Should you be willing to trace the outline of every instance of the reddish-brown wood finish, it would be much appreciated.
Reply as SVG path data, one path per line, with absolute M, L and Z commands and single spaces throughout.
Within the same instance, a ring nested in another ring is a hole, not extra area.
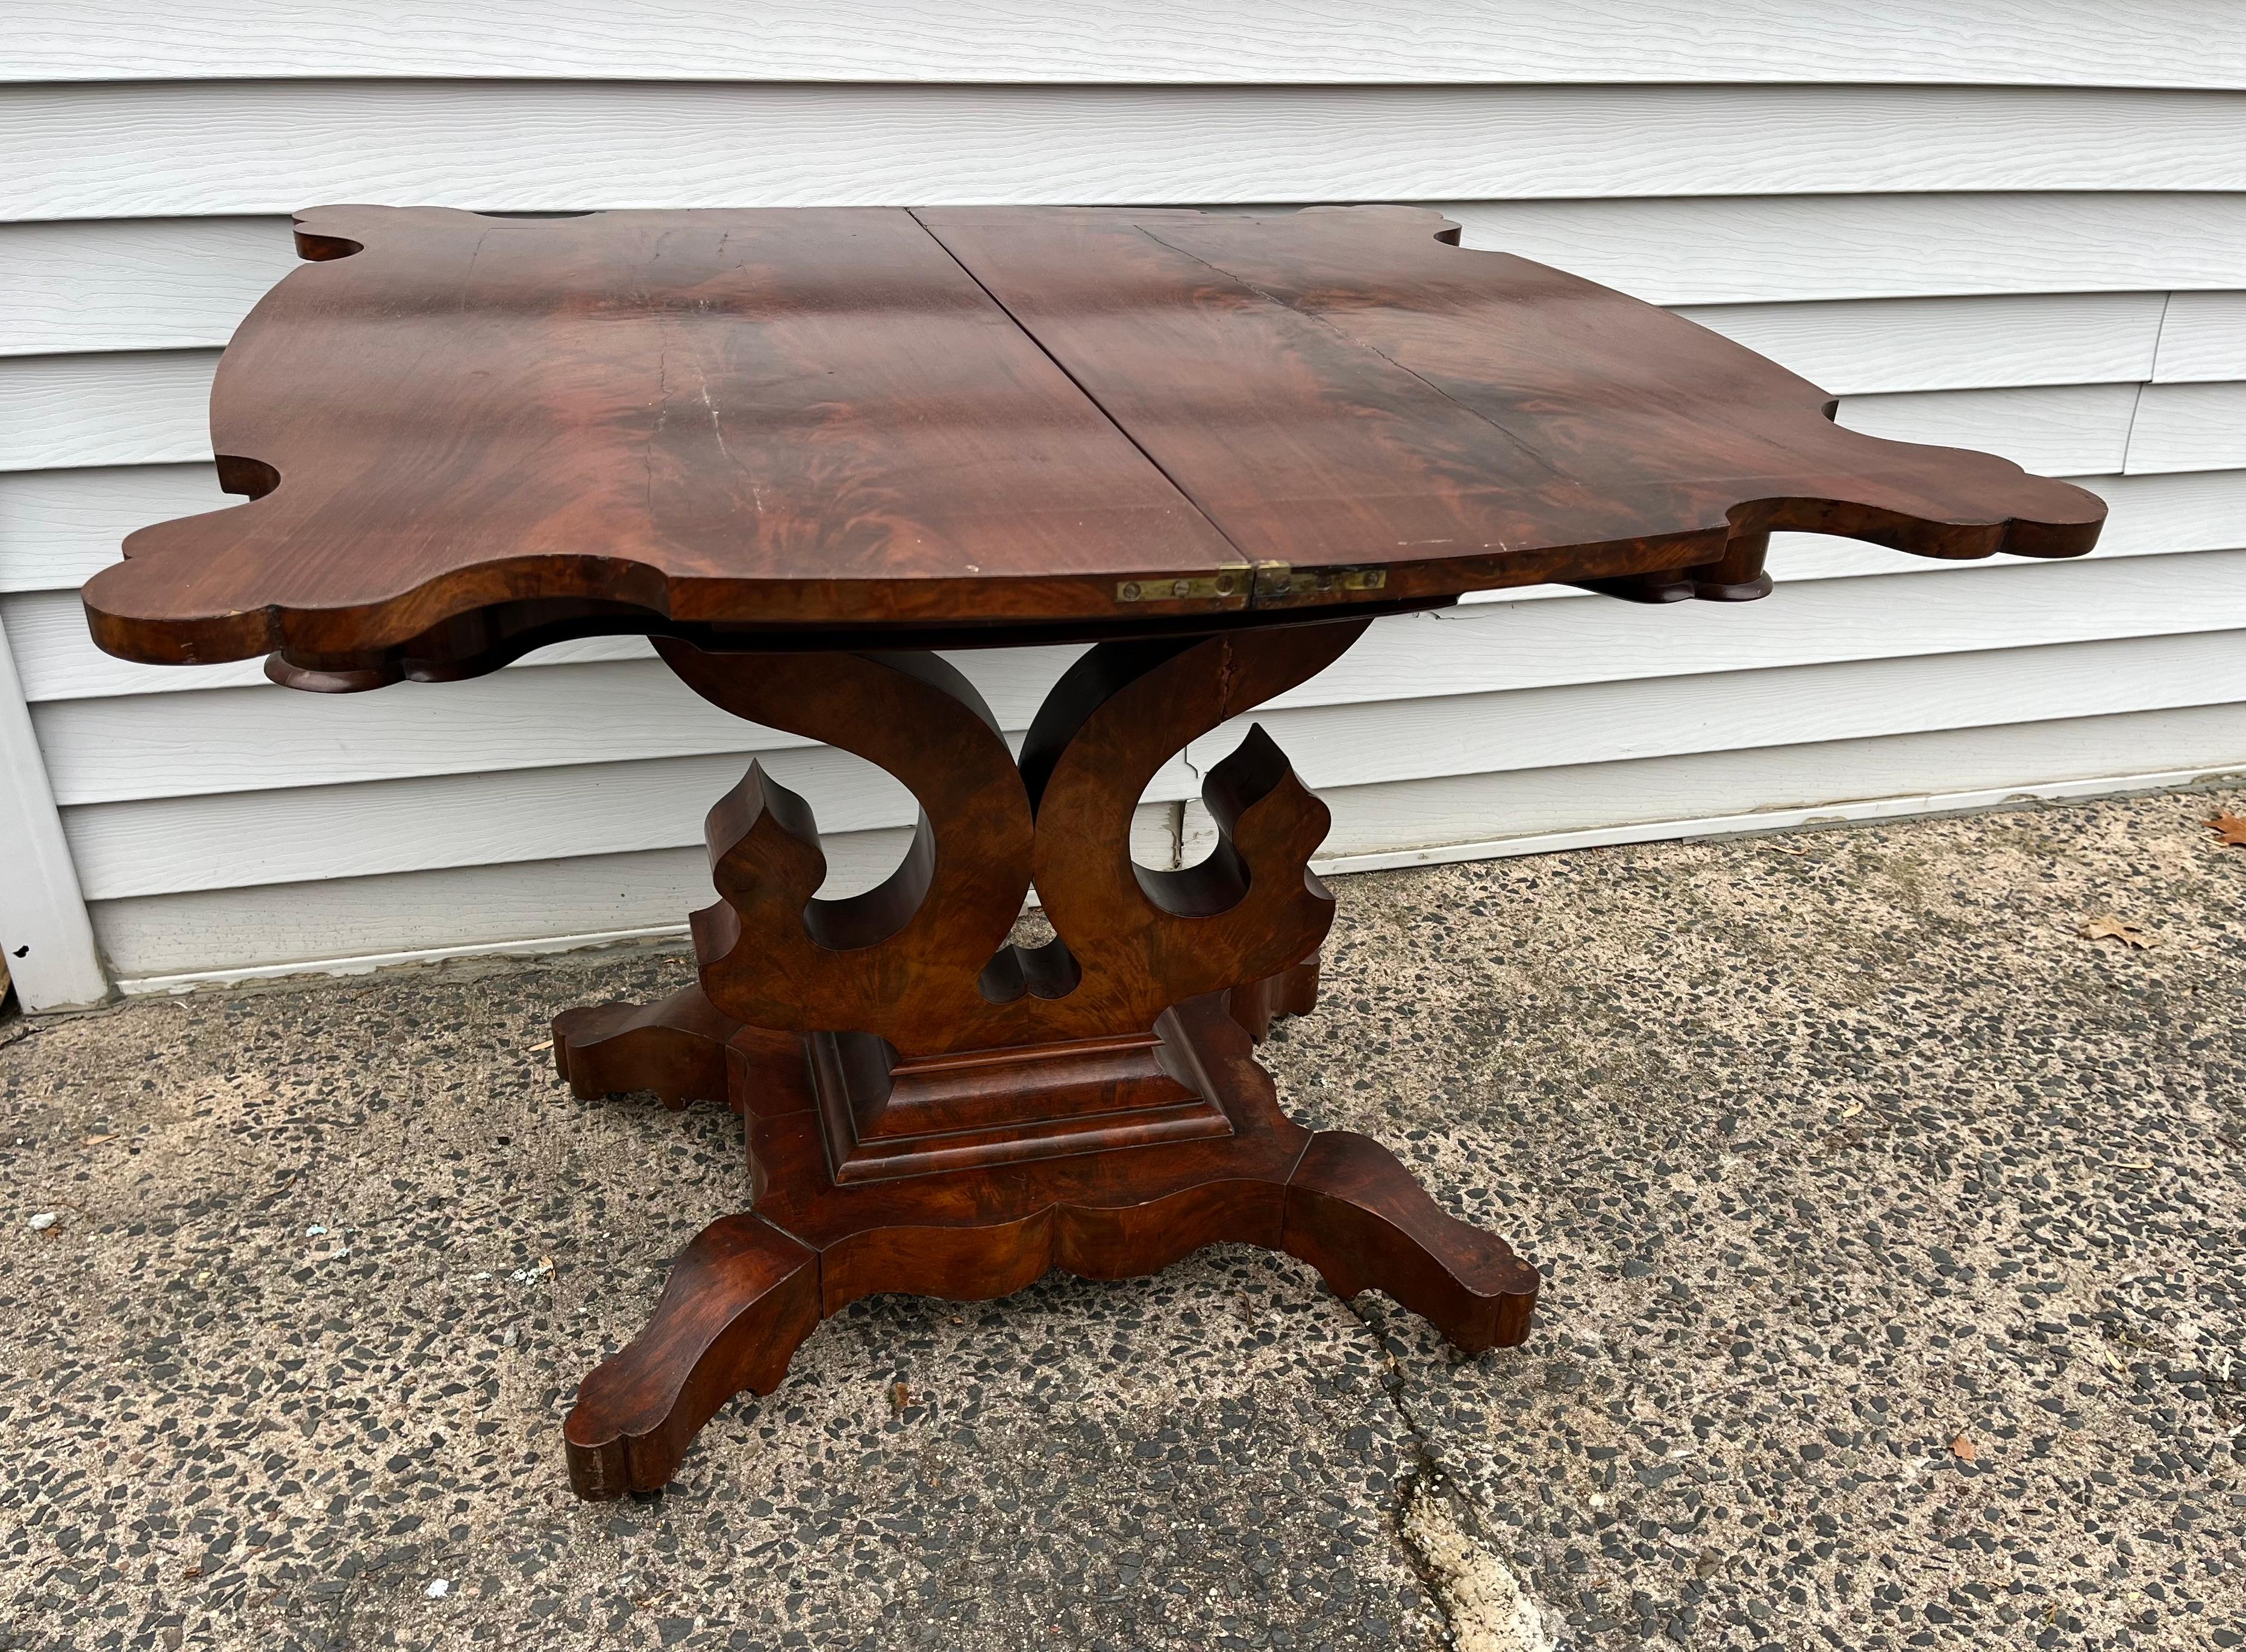
M 814 897 L 826 868 L 810 807 L 756 769 L 711 811 L 707 838 L 720 901 L 693 918 L 700 982 L 656 1005 L 574 1009 L 555 1021 L 556 1063 L 579 1094 L 650 1088 L 670 1103 L 722 1096 L 747 1120 L 754 1215 L 720 1222 L 684 1259 L 644 1336 L 588 1379 L 568 1430 L 573 1482 L 588 1496 L 661 1485 L 725 1385 L 767 1385 L 812 1322 L 775 1281 L 813 1256 L 821 1313 L 875 1290 L 978 1298 L 1006 1295 L 1056 1267 L 1100 1278 L 1148 1272 L 1218 1239 L 1287 1249 L 1312 1261 L 1344 1295 L 1382 1287 L 1473 1350 L 1525 1337 L 1537 1276 L 1503 1244 L 1442 1214 L 1383 1148 L 1354 1134 L 1312 1134 L 1287 1120 L 1251 1050 L 1276 1015 L 1310 1011 L 1333 902 L 1307 867 L 1328 819 L 1259 727 L 1208 775 L 1203 793 L 1220 838 L 1208 861 L 1181 873 L 1133 867 L 1127 824 L 1149 777 L 1175 744 L 1303 681 L 1346 649 L 1365 622 L 1348 618 L 1205 638 L 1098 644 L 1059 680 L 1014 759 L 975 690 L 934 655 L 717 653 L 667 639 L 661 653 L 697 691 L 741 716 L 834 743 L 882 764 L 915 791 L 924 814 L 897 873 L 867 894 L 836 902 Z M 1055 938 L 1033 948 L 1008 939 L 1033 874 Z
M 729 1098 L 726 1045 L 740 1023 L 711 1006 L 698 982 L 652 1004 L 613 1003 L 575 1009 L 556 1018 L 553 1047 L 557 1070 L 578 1097 L 588 1098 L 620 1091 L 651 1091 L 675 1110 L 695 1099 L 721 1100 Z
M 795 1349 L 821 1318 L 818 1261 L 814 1254 L 752 1214 L 725 1217 L 704 1229 L 676 1262 L 651 1322 L 625 1353 L 604 1362 L 584 1379 L 564 1431 L 571 1484 L 580 1496 L 600 1500 L 664 1485 L 703 1424 L 729 1398 L 745 1389 L 765 1394 L 779 1386 Z
M 113 653 L 155 663 L 213 662 L 273 650 L 280 680 L 330 691 L 475 673 L 557 638 L 606 631 L 725 632 L 779 646 L 898 646 L 1158 634 L 1320 610 L 1446 601 L 1468 589 L 1551 581 L 1620 581 L 1725 566 L 1735 541 L 1780 528 L 1852 534 L 1932 556 L 2074 555 L 2091 547 L 2104 509 L 2093 496 L 1983 454 L 1894 443 L 1834 427 L 1824 392 L 1729 340 L 1664 311 L 1538 264 L 1455 246 L 1456 228 L 1426 209 L 1369 207 L 1248 215 L 1064 208 L 628 210 L 532 220 L 438 208 L 339 206 L 300 214 L 296 269 L 242 323 L 219 368 L 212 423 L 223 484 L 253 503 L 140 531 L 85 594 L 96 639 Z M 1694 576 L 1692 594 L 1746 595 L 1752 580 Z
M 1467 1352 L 1520 1343 L 1527 1335 L 1539 1275 L 1501 1242 L 1442 1214 L 1384 1147 L 1358 1134 L 1308 1132 L 1287 1119 L 1223 994 L 1209 994 L 1172 1011 L 1177 1033 L 1232 1126 L 1224 1137 L 842 1186 L 829 1177 L 813 1090 L 794 1053 L 749 1032 L 733 1068 L 738 1105 L 747 1118 L 757 1214 L 725 1217 L 704 1232 L 681 1259 L 646 1329 L 585 1379 L 565 1429 L 573 1486 L 584 1497 L 611 1497 L 666 1485 L 694 1433 L 730 1392 L 776 1387 L 791 1353 L 818 1322 L 867 1294 L 899 1291 L 966 1301 L 1004 1296 L 1055 1268 L 1107 1280 L 1157 1271 L 1207 1244 L 1227 1241 L 1285 1251 L 1311 1262 L 1343 1296 L 1378 1288 L 1426 1316 Z
M 555 1023 L 556 1065 L 579 1096 L 627 1090 L 729 1102 L 745 1120 L 753 1210 L 718 1220 L 687 1248 L 641 1337 L 586 1377 L 566 1430 L 573 1485 L 588 1498 L 659 1487 L 729 1394 L 771 1389 L 818 1320 L 871 1291 L 993 1298 L 1058 1268 L 1103 1279 L 1151 1271 L 1218 1239 L 1280 1248 L 1310 1261 L 1342 1295 L 1380 1288 L 1473 1351 L 1525 1337 L 1539 1277 L 1501 1242 L 1446 1215 L 1376 1142 L 1293 1124 L 1251 1050 L 1276 1015 L 1310 1010 L 1333 901 L 1308 867 L 1328 817 L 1260 728 L 1208 773 L 1202 793 L 1220 841 L 1201 866 L 1159 872 L 1131 864 L 1133 806 L 1172 752 L 1330 664 L 1378 613 L 1439 605 L 1470 589 L 1559 580 L 1640 602 L 1760 596 L 1771 531 L 1841 533 L 1937 557 L 2079 554 L 2097 537 L 2100 501 L 1987 455 L 1892 443 L 1835 428 L 1822 391 L 1712 332 L 1554 269 L 1455 245 L 1456 228 L 1421 209 L 1369 207 L 1269 214 L 997 208 L 615 212 L 534 221 L 443 209 L 330 207 L 299 216 L 300 269 L 260 303 L 221 364 L 212 418 L 221 483 L 252 503 L 140 531 L 85 594 L 95 639 L 118 655 L 164 663 L 269 655 L 276 681 L 327 692 L 476 675 L 545 642 L 643 631 L 693 690 L 733 714 L 867 756 L 915 792 L 922 819 L 895 874 L 859 896 L 819 899 L 826 867 L 812 806 L 753 765 L 705 823 L 718 902 L 692 916 L 699 981 L 657 1004 L 573 1009 Z M 1015 757 L 987 704 L 934 649 L 1072 638 L 1094 644 L 1060 679 Z M 1032 882 L 1058 938 L 1030 948 L 1008 938 Z

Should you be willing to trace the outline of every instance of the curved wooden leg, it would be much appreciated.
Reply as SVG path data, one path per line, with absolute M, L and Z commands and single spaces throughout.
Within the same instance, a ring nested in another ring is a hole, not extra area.
M 618 1003 L 575 1008 L 563 1012 L 553 1023 L 553 1048 L 558 1071 L 581 1099 L 609 1093 L 652 1090 L 674 1110 L 694 1099 L 731 1100 L 725 1046 L 738 1025 L 711 1004 L 698 982 L 648 1005 Z
M 767 1394 L 779 1384 L 793 1352 L 820 1320 L 817 1254 L 751 1214 L 724 1217 L 701 1232 L 676 1262 L 652 1317 L 636 1340 L 584 1377 L 564 1430 L 571 1485 L 580 1497 L 601 1500 L 667 1485 L 696 1433 L 726 1400 L 744 1389 Z
M 1453 1344 L 1470 1353 L 1521 1343 L 1528 1336 L 1541 1275 L 1501 1240 L 1446 1214 L 1388 1150 L 1369 1138 L 1351 1132 L 1322 1132 L 1312 1139 L 1288 1185 L 1282 1248 L 1317 1266 L 1336 1293 L 1344 1298 L 1377 1288 L 1435 1324 Z

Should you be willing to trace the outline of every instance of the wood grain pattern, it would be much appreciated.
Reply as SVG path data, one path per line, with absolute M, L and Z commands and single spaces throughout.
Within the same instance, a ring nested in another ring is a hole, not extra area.
M 599 1500 L 663 1487 L 701 1426 L 725 1401 L 744 1390 L 767 1393 L 779 1384 L 794 1349 L 820 1321 L 818 1257 L 752 1214 L 722 1218 L 698 1234 L 674 1267 L 653 1318 L 638 1339 L 585 1377 L 563 1428 L 570 1480 L 580 1497 Z
M 221 482 L 252 504 L 143 532 L 85 595 L 98 642 L 130 657 L 184 663 L 272 649 L 276 682 L 330 693 L 488 673 L 535 645 L 641 631 L 688 688 L 732 717 L 868 758 L 913 794 L 919 819 L 901 861 L 872 888 L 834 898 L 812 806 L 755 763 L 704 828 L 718 901 L 691 917 L 699 982 L 658 1004 L 572 1010 L 555 1023 L 555 1063 L 578 1093 L 648 1088 L 672 1105 L 722 1093 L 745 1120 L 754 1208 L 708 1227 L 683 1256 L 643 1336 L 587 1377 L 565 1429 L 573 1485 L 592 1499 L 657 1488 L 728 1394 L 772 1387 L 817 1320 L 875 1290 L 989 1299 L 1058 1267 L 1102 1278 L 1148 1271 L 1219 1239 L 1291 1251 L 1345 1295 L 1380 1287 L 1472 1353 L 1525 1337 L 1539 1276 L 1502 1242 L 1449 1218 L 1378 1144 L 1288 1120 L 1251 1045 L 1275 1014 L 1310 1008 L 1333 901 L 1310 868 L 1330 819 L 1260 726 L 1201 772 L 1208 853 L 1174 870 L 1133 864 L 1139 802 L 1177 751 L 1331 664 L 1383 611 L 1446 606 L 1465 589 L 1561 580 L 1637 601 L 1759 598 L 1772 530 L 1843 532 L 1940 558 L 2080 554 L 2104 516 L 2095 497 L 1984 454 L 1885 443 L 1834 426 L 1823 391 L 1719 336 L 1554 269 L 1454 247 L 1455 226 L 1403 207 L 1259 216 L 1000 209 L 592 214 L 561 221 L 348 207 L 300 220 L 301 270 L 261 303 L 222 363 L 213 429 Z M 977 686 L 932 647 L 962 635 L 983 644 L 1088 639 L 1014 744 Z M 1035 947 L 1010 937 L 1032 880 L 1055 935 Z
M 680 1259 L 644 1331 L 585 1379 L 564 1429 L 573 1486 L 582 1496 L 603 1499 L 667 1485 L 694 1433 L 734 1391 L 769 1392 L 817 1320 L 870 1293 L 898 1291 L 972 1302 L 1011 1295 L 1055 1268 L 1102 1280 L 1157 1271 L 1210 1242 L 1244 1242 L 1290 1252 L 1316 1266 L 1339 1295 L 1378 1288 L 1426 1316 L 1467 1353 L 1522 1342 L 1528 1331 L 1540 1278 L 1502 1242 L 1445 1214 L 1386 1151 L 1363 1136 L 1306 1131 L 1280 1112 L 1271 1081 L 1252 1057 L 1251 1037 L 1220 993 L 1189 1001 L 1171 1013 L 1174 1030 L 1228 1125 L 1222 1135 L 848 1185 L 832 1177 L 814 1092 L 790 1044 L 747 1029 L 732 1044 L 728 1093 L 746 1123 L 756 1210 L 712 1223 Z M 1315 984 L 1300 973 L 1269 995 L 1280 1008 L 1305 1007 Z
M 754 1210 L 708 1228 L 681 1261 L 643 1337 L 588 1377 L 567 1429 L 573 1485 L 588 1498 L 659 1487 L 721 1397 L 742 1387 L 769 1389 L 817 1318 L 875 1290 L 981 1300 L 1011 1293 L 1056 1266 L 1102 1279 L 1151 1271 L 1220 1239 L 1288 1249 L 1314 1262 L 1344 1295 L 1377 1285 L 1428 1316 L 1469 1352 L 1524 1338 L 1538 1276 L 1499 1241 L 1445 1217 L 1385 1152 L 1363 1138 L 1311 1133 L 1286 1118 L 1250 1048 L 1276 1015 L 1310 1010 L 1332 901 L 1307 867 L 1327 818 L 1259 733 L 1208 772 L 1202 798 L 1215 839 L 1200 866 L 1164 874 L 1132 866 L 1125 832 L 1147 776 L 1181 739 L 1290 688 L 1347 649 L 1367 622 L 1348 619 L 1177 642 L 1102 643 L 1064 675 L 1034 721 L 1017 765 L 985 704 L 956 669 L 924 652 L 714 654 L 666 638 L 663 656 L 698 692 L 732 710 L 844 743 L 904 780 L 922 808 L 916 840 L 888 880 L 851 900 L 816 900 L 824 860 L 809 807 L 757 769 L 711 811 L 706 837 L 720 901 L 693 917 L 699 982 L 657 1004 L 573 1009 L 555 1022 L 555 1062 L 578 1094 L 650 1089 L 669 1104 L 723 1096 L 748 1122 Z M 1033 873 L 1055 936 L 1033 948 L 1007 939 Z
M 127 657 L 187 663 L 278 649 L 283 681 L 336 690 L 476 673 L 567 635 L 697 627 L 815 635 L 877 628 L 898 645 L 993 627 L 1113 635 L 1297 609 L 1444 601 L 1474 588 L 1633 574 L 1718 562 L 1733 534 L 1838 531 L 1938 556 L 2080 554 L 2104 513 L 2094 498 L 1988 457 L 1870 441 L 1830 425 L 1822 392 L 1712 333 L 1542 266 L 1443 245 L 1444 221 L 1412 208 L 1324 209 L 1264 218 L 1023 209 L 616 214 L 527 221 L 431 208 L 334 207 L 304 215 L 300 244 L 314 261 L 269 296 L 225 357 L 214 417 L 222 478 L 253 504 L 144 531 L 86 590 L 97 641 Z
M 810 807 L 757 766 L 710 813 L 705 834 L 720 901 L 693 917 L 703 981 L 712 1000 L 744 1024 L 877 1037 L 909 1057 L 1019 1044 L 1144 1035 L 1171 1003 L 1280 973 L 1315 951 L 1331 919 L 1331 900 L 1302 874 L 1325 824 L 1276 748 L 1256 735 L 1207 772 L 1202 798 L 1225 827 L 1224 852 L 1196 869 L 1154 872 L 1133 864 L 1128 837 L 1134 804 L 1176 747 L 1322 670 L 1364 633 L 1365 620 L 1343 620 L 1180 642 L 1099 644 L 1063 675 L 1032 724 L 1018 765 L 986 704 L 956 669 L 926 653 L 713 654 L 665 638 L 663 657 L 697 692 L 735 715 L 841 745 L 875 762 L 904 783 L 922 808 L 915 845 L 884 885 L 844 901 L 813 899 L 826 871 Z M 1032 880 L 1059 940 L 1035 950 L 1004 944 Z
M 2081 479 L 2113 507 L 2095 556 L 2080 569 L 2051 574 L 2052 564 L 1898 560 L 1885 548 L 1829 537 L 1773 535 L 1770 566 L 1781 582 L 1777 605 L 1753 626 L 1709 621 L 1694 608 L 1623 623 L 1598 602 L 1566 608 L 1577 594 L 1564 586 L 1519 588 L 1467 594 L 1455 608 L 1378 620 L 1368 642 L 1303 692 L 1364 698 L 1514 684 L 1458 682 L 1440 670 L 1426 688 L 1393 629 L 1462 622 L 1518 625 L 1506 641 L 1536 659 L 1569 635 L 1566 673 L 1537 681 L 1581 680 L 1630 651 L 1628 675 L 1714 669 L 1711 658 L 1772 665 L 1807 662 L 1809 632 L 1833 639 L 1834 658 L 1945 649 L 1965 608 L 1980 608 L 1975 635 L 1984 646 L 2102 634 L 2079 629 L 2110 606 L 2113 636 L 2196 628 L 2189 613 L 2169 605 L 2165 582 L 2195 589 L 2208 575 L 2182 568 L 2106 574 L 2114 562 L 2183 552 L 2222 552 L 2246 539 L 2246 471 Z M 262 661 L 187 668 L 142 665 L 101 652 L 87 633 L 83 606 L 74 589 L 0 594 L 0 608 L 31 702 L 190 693 L 266 684 Z M 644 637 L 616 636 L 572 639 L 515 660 L 509 670 L 635 661 L 690 719 L 697 711 L 661 671 Z M 1049 682 L 1076 651 L 1060 648 L 959 651 L 954 656 L 1005 718 L 1016 696 L 993 681 L 1013 673 Z M 572 703 L 597 708 L 612 690 L 638 696 L 604 673 L 597 688 L 567 672 L 537 684 L 560 714 Z M 363 739 L 398 739 L 396 779 L 415 775 L 417 743 L 376 714 L 352 725 Z M 318 712 L 290 700 L 282 724 L 309 729 Z M 507 711 L 492 703 L 489 715 L 511 719 L 538 709 L 535 695 Z M 1964 579 L 1955 591 L 1911 583 L 1937 574 Z M 1485 656 L 1485 670 L 1505 672 L 1510 654 Z M 1913 628 L 1926 615 L 1926 633 L 1892 629 L 1903 612 Z M 581 755 L 596 762 L 609 753 L 605 738 Z M 465 739 L 483 708 L 455 724 Z M 1848 581 L 1876 581 L 1851 595 Z
M 78 586 L 116 560 L 119 540 L 140 525 L 226 506 L 211 466 L 99 468 L 0 474 L 0 592 L 68 593 L 72 602 L 70 630 L 83 636 L 84 622 L 75 600 Z M 2235 547 L 2243 509 L 2230 501 L 2246 480 L 2235 470 L 2144 476 L 2081 475 L 2066 478 L 2108 500 L 2110 514 L 2099 544 L 2099 557 Z M 1775 534 L 1772 554 L 1791 580 L 1894 570 L 1895 564 L 1883 548 L 1830 536 Z M 643 637 L 579 638 L 560 647 L 582 657 L 652 657 Z M 1539 587 L 1515 588 L 1465 594 L 1463 602 L 1536 600 L 1563 594 Z M 572 656 L 542 649 L 521 662 L 537 665 Z M 169 668 L 136 676 L 135 685 L 167 679 L 177 673 Z M 261 679 L 259 666 L 233 663 L 245 683 Z M 92 657 L 113 659 L 92 649 L 90 637 L 85 639 Z M 1935 561 L 1921 571 L 1939 571 L 1947 565 Z
M 165 466 L 211 452 L 205 410 L 210 375 L 172 369 L 173 358 L 200 358 L 205 370 L 217 359 L 214 351 L 0 358 L 0 478 L 12 463 L 46 472 L 78 466 Z M 1837 422 L 1898 441 L 1980 445 L 2032 469 L 2065 475 L 2099 473 L 2099 466 L 2114 465 L 2129 429 L 2129 384 L 2110 379 L 2117 340 L 2100 349 L 2107 365 L 2086 357 L 2077 362 L 2086 377 L 2107 381 L 1842 395 Z M 2055 372 L 2060 357 L 2038 356 L 2032 340 L 2006 341 L 1994 316 L 1977 350 L 1958 351 L 1957 377 L 1970 376 L 1976 357 L 1985 362 L 2049 363 Z M 1909 371 L 1913 351 L 1900 349 L 1893 371 Z M 1940 342 L 1930 338 L 1922 348 L 1921 366 Z M 1857 416 L 1860 410 L 1882 418 L 1876 428 Z M 95 569 L 114 558 L 111 543 Z

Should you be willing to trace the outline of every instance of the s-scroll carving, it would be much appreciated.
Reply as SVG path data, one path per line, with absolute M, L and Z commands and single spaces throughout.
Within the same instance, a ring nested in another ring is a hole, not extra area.
M 689 687 L 736 716 L 851 751 L 886 769 L 916 795 L 922 812 L 904 860 L 878 887 L 838 901 L 815 898 L 827 868 L 811 805 L 755 765 L 709 815 L 705 833 L 720 901 L 691 919 L 704 992 L 723 1012 L 749 1024 L 807 1033 L 870 1033 L 907 1057 L 1035 1043 L 1145 1034 L 1174 1003 L 1278 974 L 1315 953 L 1331 921 L 1332 901 L 1307 867 L 1329 819 L 1260 725 L 1207 776 L 1202 792 L 1220 839 L 1208 860 L 1186 870 L 1149 871 L 1133 863 L 1129 836 L 1137 800 L 1164 762 L 1192 739 L 1313 676 L 1351 645 L 1368 622 L 1347 621 L 1169 641 L 1097 644 L 1062 676 L 1031 726 L 1018 765 L 987 704 L 956 668 L 932 653 L 718 653 L 664 638 L 657 649 Z M 1032 877 L 1057 939 L 1034 949 L 1006 944 Z

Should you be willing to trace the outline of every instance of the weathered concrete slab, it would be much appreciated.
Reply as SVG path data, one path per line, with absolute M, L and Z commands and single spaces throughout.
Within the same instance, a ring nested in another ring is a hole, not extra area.
M 1439 1647 L 2062 1645 L 2229 1646 L 2246 1616 L 2246 850 L 2223 850 L 2196 822 L 2234 795 L 2173 797 L 1719 845 L 1662 846 L 1347 880 L 1324 1009 L 1269 1046 L 1291 1105 L 1395 1143 L 1456 1209 L 1507 1232 L 1553 1279 L 1532 1344 L 1467 1362 L 1380 1298 L 1338 1304 L 1293 1261 L 1229 1247 L 1120 1286 L 1052 1279 L 1000 1304 L 875 1300 L 820 1329 L 778 1394 L 723 1413 L 663 1499 L 588 1508 L 562 1485 L 557 1424 L 581 1371 L 632 1334 L 672 1254 L 704 1220 L 745 1201 L 737 1122 L 719 1109 L 578 1103 L 548 1077 L 545 1019 L 569 1003 L 661 991 L 685 976 L 681 960 L 452 969 L 351 984 L 135 1004 L 96 1017 L 1 1028 L 0 1618 L 17 1647 Z M 2081 940 L 2079 922 L 2110 911 L 2160 937 L 2149 951 Z

